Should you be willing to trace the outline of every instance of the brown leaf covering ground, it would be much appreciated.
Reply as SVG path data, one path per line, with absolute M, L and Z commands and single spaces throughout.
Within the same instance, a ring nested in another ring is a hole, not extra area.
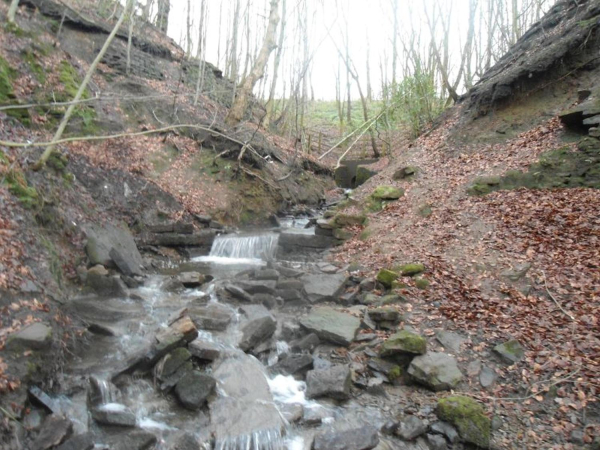
M 482 146 L 454 144 L 451 135 L 457 132 L 455 119 L 418 141 L 412 148 L 395 154 L 390 165 L 356 192 L 356 198 L 365 198 L 377 184 L 395 185 L 406 189 L 406 195 L 369 218 L 370 238 L 361 240 L 359 232 L 341 248 L 336 257 L 346 262 L 358 262 L 370 273 L 397 264 L 421 262 L 428 268 L 424 276 L 432 283 L 426 291 L 414 289 L 412 279 L 403 279 L 410 287 L 402 291 L 411 299 L 409 323 L 427 334 L 434 327 L 454 328 L 470 337 L 472 358 L 488 360 L 494 346 L 511 338 L 518 339 L 526 350 L 526 357 L 518 364 L 497 369 L 501 377 L 492 392 L 482 390 L 478 382 L 471 384 L 469 393 L 487 402 L 492 410 L 501 407 L 509 414 L 513 433 L 499 438 L 497 444 L 505 448 L 575 448 L 566 442 L 572 430 L 585 428 L 587 442 L 598 430 L 598 424 L 586 419 L 586 410 L 592 418 L 598 411 L 600 368 L 600 192 L 592 189 L 574 189 L 498 191 L 483 197 L 466 196 L 466 188 L 475 176 L 501 174 L 510 169 L 525 169 L 545 151 L 564 146 L 559 139 L 563 129 L 556 118 L 506 143 Z M 414 181 L 393 181 L 391 176 L 395 170 L 408 165 L 417 166 L 422 170 Z M 501 274 L 524 263 L 532 264 L 525 281 L 511 282 Z M 433 214 L 425 218 L 418 214 L 419 207 L 426 204 L 432 206 Z

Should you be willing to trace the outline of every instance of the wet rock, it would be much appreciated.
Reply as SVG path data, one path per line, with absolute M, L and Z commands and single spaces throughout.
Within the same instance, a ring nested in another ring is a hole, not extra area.
M 393 435 L 396 431 L 400 425 L 400 423 L 396 421 L 387 421 L 382 427 L 380 431 L 384 434 L 389 435 Z
M 279 277 L 279 273 L 277 270 L 273 269 L 259 269 L 254 272 L 253 277 L 254 279 L 259 280 L 267 280 L 278 281 Z
M 398 365 L 382 359 L 380 358 L 372 358 L 368 360 L 367 365 L 370 369 L 374 371 L 382 374 L 386 376 L 390 382 L 398 378 L 402 375 L 402 368 Z
M 276 363 L 272 368 L 273 372 L 289 375 L 293 375 L 302 377 L 309 370 L 313 368 L 313 357 L 308 354 L 290 354 Z
M 291 232 L 285 232 L 280 233 L 278 244 L 284 251 L 291 252 L 306 251 L 306 249 L 311 249 L 324 250 L 334 245 L 335 239 L 328 236 L 303 234 Z
M 277 265 L 276 268 L 280 274 L 284 276 L 284 277 L 296 279 L 302 277 L 306 273 L 303 271 L 283 266 L 282 266 Z
M 353 429 L 340 431 L 330 430 L 316 436 L 313 445 L 313 450 L 369 450 L 375 448 L 379 442 L 379 438 L 377 429 L 368 425 L 362 427 Z
M 175 233 L 163 233 L 159 234 L 147 233 L 142 234 L 139 239 L 142 244 L 147 246 L 170 247 L 210 247 L 212 244 L 217 234 L 217 230 L 202 230 L 196 233 L 191 234 Z
M 34 408 L 32 409 L 30 408 L 29 412 L 24 413 L 23 420 L 22 418 L 22 423 L 25 429 L 31 431 L 35 431 L 39 430 L 43 422 L 45 415 L 40 409 Z
M 128 292 L 126 285 L 119 276 L 110 276 L 109 273 L 104 266 L 96 265 L 88 270 L 86 278 L 86 284 L 94 290 L 99 295 L 117 297 L 126 297 Z
M 282 290 L 278 290 L 276 291 L 276 295 L 282 299 L 285 303 L 301 301 L 303 297 L 300 291 L 295 289 L 284 289 Z
M 316 369 L 308 372 L 306 377 L 307 387 L 306 396 L 310 398 L 329 397 L 340 400 L 345 400 L 350 397 L 351 379 L 351 372 L 349 367 L 345 365 L 335 365 L 326 369 Z
M 114 403 L 111 403 L 102 405 L 92 410 L 92 418 L 98 423 L 105 425 L 123 427 L 135 427 L 136 423 L 136 417 L 134 412 L 125 407 L 125 405 Z
M 304 412 L 304 408 L 302 404 L 296 403 L 287 403 L 281 406 L 281 412 L 284 418 L 288 423 L 292 424 L 298 422 L 303 416 Z
M 286 321 L 282 323 L 280 335 L 280 339 L 286 341 L 290 341 L 301 336 L 302 330 L 300 326 L 297 322 L 293 321 Z
M 447 448 L 446 440 L 442 436 L 434 434 L 427 434 L 427 441 L 431 450 L 446 450 Z
M 154 370 L 154 374 L 159 380 L 163 381 L 167 379 L 177 371 L 184 363 L 190 359 L 192 355 L 189 350 L 183 347 L 180 347 L 166 354 L 156 365 Z
M 519 362 L 524 356 L 524 349 L 517 340 L 511 340 L 501 344 L 494 347 L 494 352 L 498 354 L 505 363 L 509 364 L 513 364 Z
M 337 274 L 307 274 L 301 277 L 301 280 L 304 284 L 304 289 L 310 301 L 314 303 L 316 302 L 337 301 L 339 296 L 340 296 L 348 279 L 347 275 L 343 273 L 339 273 Z
M 95 446 L 93 434 L 88 432 L 88 433 L 81 434 L 73 437 L 69 439 L 55 449 L 57 450 L 92 450 Z
M 60 415 L 52 414 L 45 419 L 39 434 L 31 446 L 31 450 L 48 450 L 61 444 L 71 436 L 73 432 L 73 425 L 71 421 L 65 417 Z
M 184 287 L 189 288 L 194 288 L 199 287 L 211 279 L 207 279 L 207 276 L 196 272 L 183 272 L 178 275 L 178 279 Z
M 120 394 L 118 388 L 111 382 L 100 378 L 92 374 L 89 379 L 89 386 L 87 394 L 87 399 L 89 407 L 96 407 L 106 403 L 112 403 L 118 401 Z
M 290 342 L 289 346 L 292 351 L 301 352 L 305 351 L 308 352 L 312 352 L 321 342 L 318 336 L 314 333 L 311 333 L 301 338 Z
M 217 343 L 205 340 L 202 336 L 193 341 L 188 344 L 188 349 L 191 354 L 195 357 L 202 360 L 213 361 L 220 357 L 221 351 L 221 346 Z
M 421 355 L 427 351 L 427 341 L 421 336 L 405 330 L 403 330 L 391 336 L 382 344 L 380 355 L 383 357 L 392 357 L 398 355 L 410 354 Z
M 24 349 L 43 350 L 49 348 L 52 342 L 52 328 L 41 322 L 37 322 L 29 325 L 15 333 L 9 335 L 6 345 L 6 348 L 10 350 Z
M 481 371 L 479 375 L 479 380 L 482 387 L 487 388 L 491 387 L 495 382 L 497 375 L 495 371 L 493 369 L 486 366 Z
M 114 261 L 110 254 L 111 250 L 114 249 L 122 259 L 122 263 L 127 266 L 128 274 L 141 275 L 142 271 L 143 261 L 132 235 L 130 231 L 124 227 L 117 227 L 111 224 L 100 225 L 96 224 L 88 224 L 84 226 L 84 230 L 87 236 L 87 241 L 85 249 L 91 264 L 95 265 L 99 264 L 108 267 L 115 267 Z
M 312 405 L 304 409 L 302 420 L 303 424 L 308 425 L 318 425 L 322 423 L 326 419 L 332 417 L 332 413 L 327 409 L 319 405 L 314 406 Z
M 454 353 L 459 353 L 462 345 L 466 340 L 465 338 L 456 333 L 451 332 L 443 330 L 437 330 L 435 334 L 436 338 L 440 343 L 444 347 Z
M 234 313 L 228 306 L 217 303 L 212 303 L 204 307 L 196 307 L 190 308 L 189 313 L 193 321 L 199 329 L 215 331 L 224 331 L 228 327 Z
M 395 433 L 398 436 L 407 441 L 411 441 L 424 434 L 427 430 L 427 425 L 421 420 L 415 416 L 410 416 L 403 420 L 400 424 L 398 428 Z
M 254 281 L 236 281 L 235 284 L 246 292 L 250 294 L 269 294 L 274 295 L 276 291 L 276 281 L 270 280 L 259 280 Z
M 322 339 L 343 346 L 349 346 L 354 339 L 360 326 L 360 319 L 346 313 L 341 312 L 329 307 L 321 307 L 317 308 L 313 308 L 309 314 L 300 319 L 300 324 L 308 330 L 315 333 Z
M 277 323 L 271 315 L 267 315 L 253 319 L 251 319 L 240 327 L 242 335 L 238 345 L 243 351 L 248 351 L 263 341 L 272 336 L 276 329 Z
M 238 286 L 230 284 L 226 284 L 223 288 L 235 298 L 242 301 L 250 303 L 254 301 L 253 297 L 246 291 Z
M 447 422 L 442 421 L 438 421 L 431 424 L 430 429 L 432 433 L 436 433 L 443 436 L 452 444 L 457 443 L 460 439 L 458 432 L 454 426 Z
M 122 433 L 115 436 L 111 436 L 108 440 L 108 445 L 111 450 L 147 450 L 153 448 L 157 441 L 156 436 L 152 433 L 140 430 L 136 430 L 126 433 Z
M 435 391 L 449 390 L 455 388 L 462 379 L 463 375 L 457 366 L 456 359 L 449 355 L 441 353 L 431 352 L 414 358 L 411 362 L 408 369 L 408 374 L 420 383 Z
M 28 390 L 28 394 L 29 398 L 32 403 L 40 405 L 44 407 L 48 412 L 53 413 L 57 415 L 61 410 L 59 402 L 51 397 L 39 388 L 36 386 L 31 386 Z
M 193 371 L 182 378 L 175 387 L 175 394 L 184 407 L 191 410 L 197 410 L 201 408 L 212 393 L 216 385 L 216 380 L 210 376 L 196 371 Z
M 136 261 L 126 255 L 123 254 L 118 250 L 114 248 L 110 248 L 109 255 L 113 262 L 116 267 L 125 275 L 131 277 L 138 276 L 142 274 L 141 268 Z
M 279 290 L 285 290 L 292 289 L 300 291 L 303 291 L 304 287 L 304 283 L 301 281 L 297 279 L 284 279 L 286 280 L 281 280 L 277 282 L 276 289 Z
M 450 423 L 456 427 L 461 438 L 465 441 L 476 445 L 480 447 L 487 448 L 490 442 L 491 426 L 491 421 L 485 414 L 483 407 L 477 402 L 470 397 L 462 396 L 451 396 L 439 400 L 436 411 L 439 418 Z
M 178 432 L 172 436 L 167 440 L 165 450 L 201 450 L 201 446 L 197 439 L 192 433 L 188 432 Z

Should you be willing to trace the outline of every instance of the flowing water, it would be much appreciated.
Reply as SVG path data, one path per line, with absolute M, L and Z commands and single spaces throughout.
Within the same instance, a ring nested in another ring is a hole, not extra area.
M 204 449 L 235 450 L 300 450 L 308 447 L 315 429 L 289 425 L 282 412 L 291 405 L 301 406 L 305 411 L 316 408 L 324 411 L 324 426 L 360 413 L 364 415 L 364 410 L 353 406 L 338 407 L 324 406 L 305 398 L 305 383 L 288 376 L 270 374 L 267 367 L 276 363 L 280 355 L 290 349 L 285 341 L 277 341 L 264 364 L 236 347 L 240 334 L 237 307 L 221 302 L 214 287 L 233 278 L 234 274 L 275 259 L 278 236 L 275 232 L 252 235 L 223 236 L 216 239 L 209 256 L 191 260 L 197 269 L 213 275 L 215 279 L 211 284 L 177 294 L 163 290 L 167 276 L 157 275 L 148 276 L 143 286 L 133 291 L 134 299 L 107 299 L 83 298 L 75 301 L 76 309 L 84 319 L 110 330 L 113 335 L 94 335 L 84 351 L 75 357 L 66 371 L 73 385 L 89 378 L 88 393 L 61 397 L 61 411 L 74 421 L 77 434 L 87 431 L 95 432 L 100 442 L 109 435 L 89 417 L 88 407 L 91 403 L 104 412 L 133 411 L 137 427 L 150 431 L 159 437 L 158 449 L 166 449 L 169 436 L 181 430 L 193 433 Z M 233 313 L 231 322 L 225 331 L 199 330 L 199 337 L 205 342 L 211 342 L 221 350 L 220 358 L 203 368 L 217 380 L 216 392 L 202 411 L 194 412 L 182 409 L 173 395 L 161 393 L 151 374 L 144 376 L 118 375 L 134 357 L 147 350 L 160 330 L 167 327 L 174 313 L 184 308 L 193 308 L 195 304 L 211 305 Z M 117 388 L 108 380 L 116 380 Z M 372 411 L 372 418 L 381 414 Z

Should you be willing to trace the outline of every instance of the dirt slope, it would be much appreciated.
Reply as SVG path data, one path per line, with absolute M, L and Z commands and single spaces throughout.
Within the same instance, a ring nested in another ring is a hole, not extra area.
M 365 274 L 375 274 L 379 269 L 417 262 L 425 264 L 429 288 L 417 289 L 417 279 L 402 277 L 400 292 L 409 298 L 406 324 L 426 332 L 444 325 L 469 335 L 470 344 L 462 359 L 476 368 L 470 373 L 472 390 L 468 393 L 488 403 L 489 411 L 506 421 L 496 436 L 496 444 L 503 448 L 580 448 L 578 432 L 589 442 L 599 433 L 600 321 L 600 194 L 597 176 L 600 166 L 600 140 L 586 136 L 589 127 L 579 130 L 582 134 L 566 129 L 557 116 L 577 103 L 580 91 L 593 91 L 600 86 L 600 60 L 597 56 L 600 18 L 599 2 L 561 2 L 515 46 L 458 105 L 446 113 L 440 125 L 408 147 L 396 149 L 388 166 L 353 193 L 357 203 L 346 208 L 346 212 L 360 212 L 369 206 L 369 196 L 377 186 L 390 185 L 405 189 L 404 197 L 385 205 L 382 211 L 368 213 L 368 226 L 354 228 L 354 236 L 334 256 Z M 525 359 L 512 366 L 498 366 L 499 381 L 490 392 L 480 387 L 476 361 L 493 361 L 493 346 L 515 338 L 526 348 Z M 404 167 L 416 167 L 416 175 L 401 179 Z

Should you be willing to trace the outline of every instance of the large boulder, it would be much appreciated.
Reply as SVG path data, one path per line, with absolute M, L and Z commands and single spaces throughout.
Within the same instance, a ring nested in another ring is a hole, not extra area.
M 485 414 L 483 407 L 472 398 L 464 396 L 451 396 L 439 400 L 436 411 L 439 418 L 454 425 L 458 430 L 459 434 L 464 441 L 471 443 L 483 448 L 488 448 L 490 443 L 491 425 L 491 421 Z
M 376 276 L 376 280 L 382 284 L 387 288 L 390 289 L 399 276 L 399 274 L 393 271 L 386 269 L 381 269 Z
M 129 409 L 124 405 L 116 403 L 111 403 L 102 405 L 92 410 L 92 418 L 98 423 L 105 425 L 123 427 L 135 427 L 136 423 L 136 416 L 134 412 Z
M 351 371 L 349 367 L 345 365 L 335 365 L 325 369 L 316 369 L 308 372 L 306 379 L 307 386 L 306 395 L 309 398 L 313 398 L 328 397 L 340 400 L 345 400 L 350 397 L 351 377 Z
M 314 303 L 315 302 L 337 301 L 338 297 L 343 291 L 345 285 L 348 279 L 347 275 L 343 273 L 338 273 L 334 274 L 307 274 L 301 277 L 301 280 L 304 284 L 304 288 L 309 300 Z
M 429 352 L 429 353 L 414 358 L 409 365 L 408 372 L 415 380 L 435 391 L 454 389 L 463 378 L 463 375 L 457 365 L 456 359 L 449 355 L 442 353 Z
M 307 315 L 300 319 L 301 326 L 317 335 L 321 339 L 340 345 L 348 347 L 354 339 L 360 327 L 360 319 L 346 313 L 341 312 L 329 307 L 315 308 Z
M 193 307 L 189 308 L 189 315 L 199 329 L 215 331 L 222 331 L 226 329 L 231 321 L 234 313 L 231 309 L 225 305 L 218 303 L 211 303 L 204 307 Z
M 377 429 L 370 425 L 366 425 L 361 427 L 347 430 L 343 430 L 337 431 L 333 430 L 329 430 L 316 436 L 313 446 L 313 450 L 369 450 L 375 448 L 379 443 L 379 438 Z
M 88 224 L 84 226 L 84 230 L 87 236 L 86 251 L 89 260 L 92 265 L 100 264 L 106 267 L 118 267 L 119 269 L 127 271 L 126 275 L 141 275 L 142 271 L 143 261 L 135 242 L 132 234 L 125 226 L 119 227 L 109 224 L 102 225 L 96 224 Z M 111 254 L 111 249 L 114 249 L 113 256 Z M 116 257 L 119 261 L 114 261 Z

